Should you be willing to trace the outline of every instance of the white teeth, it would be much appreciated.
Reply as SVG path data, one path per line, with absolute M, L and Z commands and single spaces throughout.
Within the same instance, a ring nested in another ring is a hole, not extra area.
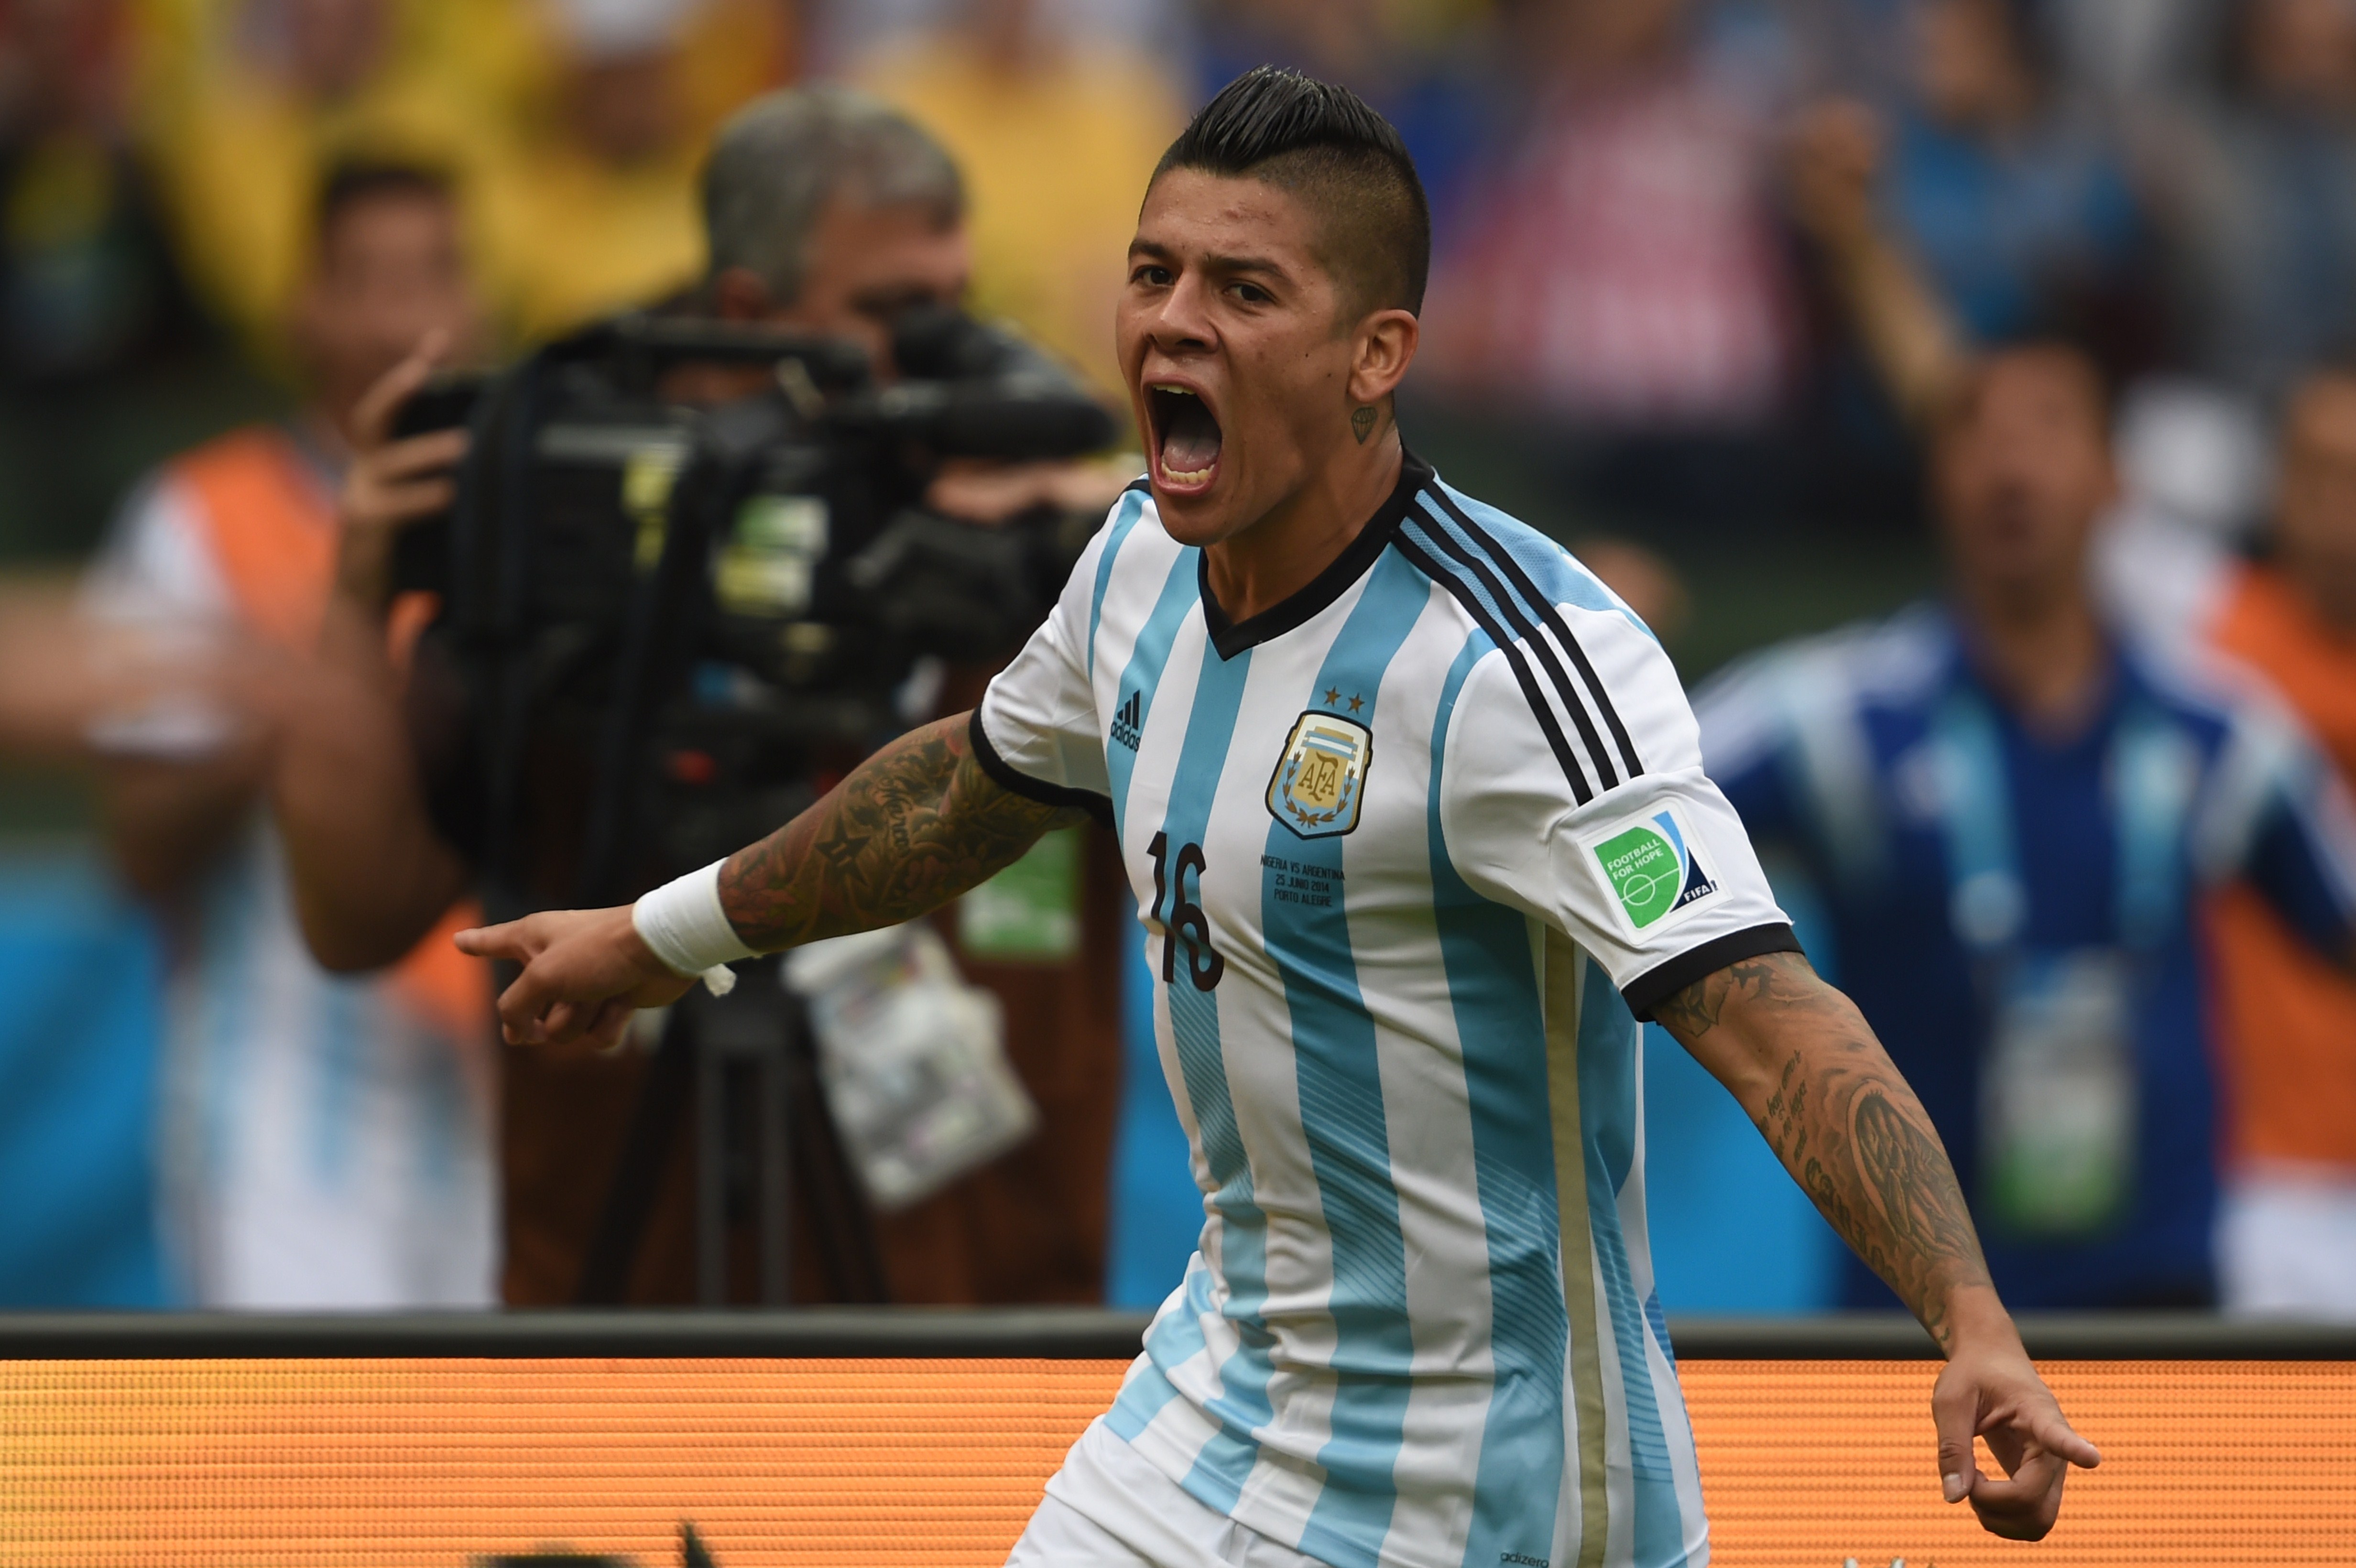
M 1211 466 L 1187 471 L 1173 470 L 1164 461 L 1161 465 L 1162 477 L 1168 483 L 1179 485 L 1188 485 L 1207 481 L 1215 470 Z
M 1198 396 L 1198 394 L 1184 387 L 1168 384 L 1151 384 L 1148 389 L 1188 396 Z

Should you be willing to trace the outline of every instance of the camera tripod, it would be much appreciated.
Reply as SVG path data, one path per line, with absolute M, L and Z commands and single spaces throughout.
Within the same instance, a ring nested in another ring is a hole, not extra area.
M 648 1067 L 576 1292 L 578 1306 L 622 1304 L 680 1129 L 692 1118 L 696 1300 L 704 1308 L 728 1306 L 732 1296 L 732 1220 L 743 1215 L 754 1227 L 755 1298 L 764 1307 L 790 1304 L 795 1196 L 800 1189 L 830 1297 L 842 1303 L 882 1303 L 889 1297 L 872 1218 L 826 1104 L 808 1009 L 770 963 L 746 964 L 732 994 L 715 997 L 699 985 L 670 1008 Z

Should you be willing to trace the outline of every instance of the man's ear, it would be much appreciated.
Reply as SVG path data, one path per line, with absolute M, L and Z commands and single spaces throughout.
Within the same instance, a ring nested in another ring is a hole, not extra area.
M 710 281 L 711 307 L 721 320 L 735 322 L 759 322 L 767 318 L 774 307 L 771 293 L 765 282 L 749 269 L 734 267 L 723 271 Z
M 1346 390 L 1352 405 L 1375 405 L 1392 394 L 1404 379 L 1419 344 L 1419 321 L 1411 312 L 1395 308 L 1375 312 L 1359 324 L 1355 334 L 1352 366 Z

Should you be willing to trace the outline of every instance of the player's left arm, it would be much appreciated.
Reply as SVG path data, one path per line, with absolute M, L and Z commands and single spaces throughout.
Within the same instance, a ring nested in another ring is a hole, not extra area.
M 1783 952 L 1739 961 L 1687 987 L 1657 1007 L 1655 1017 L 1738 1098 L 1786 1168 L 1839 1233 L 1912 1309 L 1948 1357 L 1933 1398 L 1943 1490 L 1950 1504 L 1968 1497 L 1984 1528 L 2003 1538 L 2040 1540 L 2056 1520 L 2068 1467 L 2097 1465 L 2098 1451 L 2072 1430 L 2032 1364 L 1992 1284 L 1960 1186 L 1934 1128 L 1858 1008 L 1795 953 Z M 2008 1477 L 1999 1480 L 1980 1474 L 1973 1451 L 1974 1436 L 1985 1438 Z

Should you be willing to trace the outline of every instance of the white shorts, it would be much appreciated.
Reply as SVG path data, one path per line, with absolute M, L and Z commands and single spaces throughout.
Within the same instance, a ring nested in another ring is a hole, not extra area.
M 1238 1523 L 1200 1502 L 1136 1452 L 1098 1418 L 1069 1450 L 1064 1467 L 1048 1481 L 1045 1496 L 1008 1560 L 1007 1568 L 1323 1568 L 1317 1561 Z
M 2227 1183 L 2218 1227 L 2218 1257 L 2223 1303 L 2230 1313 L 2356 1322 L 2356 1172 L 2282 1168 L 2246 1174 Z

